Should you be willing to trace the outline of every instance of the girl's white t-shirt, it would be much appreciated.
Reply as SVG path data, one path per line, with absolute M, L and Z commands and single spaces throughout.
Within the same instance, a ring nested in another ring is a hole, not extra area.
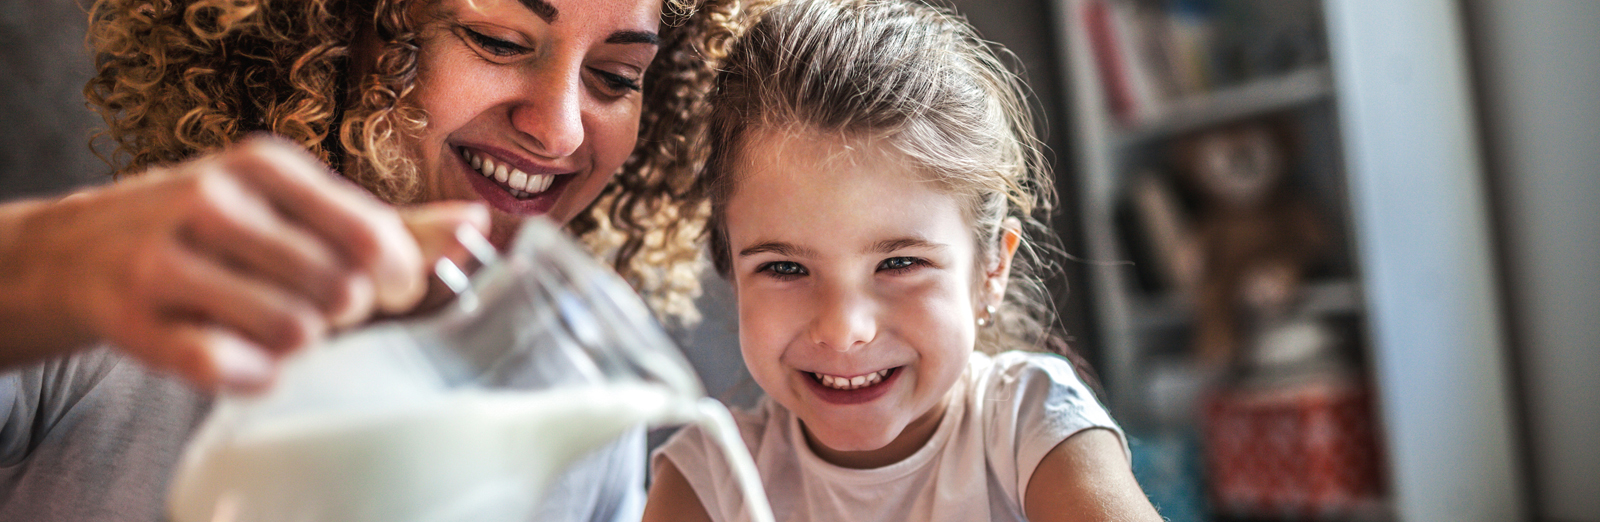
M 1047 353 L 1007 352 L 992 356 L 974 352 L 964 375 L 955 385 L 955 397 L 927 445 L 902 461 L 881 468 L 852 470 L 825 462 L 806 445 L 797 417 L 767 397 L 752 410 L 735 412 L 735 420 L 759 470 L 777 520 L 883 521 L 888 520 L 944 521 L 1025 520 L 1021 504 L 1030 478 L 1044 455 L 1069 436 L 1088 428 L 1108 428 L 1126 443 L 1126 437 L 1064 358 Z M 666 458 L 683 474 L 714 521 L 747 521 L 743 498 L 720 450 L 701 430 L 691 427 L 681 430 L 652 455 L 652 470 L 657 469 Z

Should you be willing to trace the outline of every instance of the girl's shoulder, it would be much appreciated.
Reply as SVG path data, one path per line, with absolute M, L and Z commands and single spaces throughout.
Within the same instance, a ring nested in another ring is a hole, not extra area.
M 1064 357 L 1051 353 L 1020 351 L 1007 351 L 992 355 L 974 351 L 969 359 L 968 377 L 973 381 L 972 391 L 976 393 L 1024 393 L 1035 387 L 1060 387 L 1073 398 L 1096 401 L 1094 395 L 1079 377 L 1071 361 Z
M 1080 379 L 1071 361 L 1056 354 L 1035 352 L 1008 351 L 992 355 L 974 353 L 970 360 L 967 404 L 980 419 L 990 440 L 1003 439 L 1008 443 L 1026 446 L 1037 444 L 1040 451 L 1048 450 L 1056 443 L 1081 430 L 1091 428 L 1107 428 L 1121 435 L 1121 430 L 1094 392 Z

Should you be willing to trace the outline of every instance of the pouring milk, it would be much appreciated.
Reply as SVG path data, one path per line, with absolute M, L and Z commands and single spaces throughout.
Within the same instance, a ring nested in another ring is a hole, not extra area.
M 286 360 L 275 386 L 260 397 L 222 397 L 187 449 L 172 481 L 169 509 L 175 522 L 422 522 L 528 520 L 549 483 L 577 459 L 641 425 L 701 424 L 718 438 L 747 498 L 753 522 L 773 519 L 753 463 L 725 407 L 705 396 L 689 365 L 623 282 L 603 269 L 544 220 L 534 219 L 524 226 L 510 254 L 499 258 L 481 237 L 462 237 L 484 264 L 453 307 L 436 316 L 378 325 L 350 333 Z

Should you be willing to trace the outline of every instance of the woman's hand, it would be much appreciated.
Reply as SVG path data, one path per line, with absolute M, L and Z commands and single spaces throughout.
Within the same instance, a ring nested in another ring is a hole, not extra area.
M 255 389 L 270 382 L 277 358 L 322 338 L 330 329 L 355 324 L 378 312 L 399 313 L 415 305 L 426 289 L 424 255 L 410 230 L 453 229 L 467 223 L 484 230 L 489 219 L 483 207 L 452 204 L 402 214 L 331 172 L 297 145 L 271 138 L 252 138 L 224 151 L 55 201 L 13 204 L 0 208 L 0 320 L 10 322 L 0 334 L 0 365 L 61 354 L 103 339 L 151 366 L 178 374 L 204 388 Z

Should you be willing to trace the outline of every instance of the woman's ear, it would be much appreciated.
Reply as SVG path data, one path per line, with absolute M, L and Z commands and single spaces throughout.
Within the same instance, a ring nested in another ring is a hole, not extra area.
M 1008 217 L 1002 223 L 998 240 L 999 246 L 986 270 L 984 289 L 985 302 L 995 305 L 1003 301 L 1013 259 L 1021 241 L 1021 223 L 1016 217 Z

